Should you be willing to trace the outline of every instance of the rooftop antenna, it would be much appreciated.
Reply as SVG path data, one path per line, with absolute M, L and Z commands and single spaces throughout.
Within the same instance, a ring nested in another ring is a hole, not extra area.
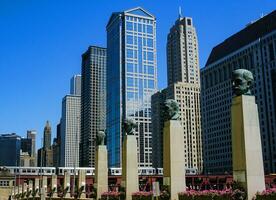
M 182 17 L 182 13 L 181 6 L 179 6 L 179 19 L 183 18 Z
M 264 13 L 263 12 L 260 14 L 260 18 L 263 18 L 264 17 Z

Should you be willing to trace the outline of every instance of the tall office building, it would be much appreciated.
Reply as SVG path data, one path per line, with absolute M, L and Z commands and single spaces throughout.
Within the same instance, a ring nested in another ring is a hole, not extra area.
M 185 164 L 187 168 L 196 168 L 200 173 L 202 170 L 202 147 L 201 128 L 200 105 L 200 80 L 198 50 L 198 43 L 196 31 L 191 17 L 179 17 L 172 28 L 171 28 L 167 38 L 167 60 L 168 82 L 168 87 L 152 96 L 153 145 L 153 159 L 154 167 L 162 167 L 163 162 L 163 157 L 162 153 L 164 120 L 164 116 L 163 112 L 164 108 L 164 101 L 167 99 L 174 99 L 179 103 L 180 109 L 180 120 L 183 127 L 184 146 L 185 150 L 184 154 L 185 156 Z
M 106 48 L 99 47 L 95 46 L 90 46 L 86 52 L 82 56 L 82 80 L 81 103 L 81 128 L 80 145 L 80 149 L 79 162 L 81 167 L 95 167 L 96 134 L 100 130 L 104 130 L 106 121 Z
M 62 115 L 60 127 L 60 135 L 61 139 L 60 152 L 60 165 L 66 167 L 70 167 L 79 166 L 79 149 L 80 127 L 80 123 L 81 95 L 80 97 L 81 91 L 81 75 L 76 75 L 71 78 L 71 82 L 70 90 L 71 94 L 64 97 L 62 103 Z
M 80 166 L 79 165 L 79 149 L 80 127 L 80 114 L 81 102 L 81 98 L 80 96 L 70 95 L 66 95 L 63 99 L 62 103 L 62 107 L 61 130 L 61 166 L 68 167 Z
M 52 144 L 53 154 L 53 166 L 56 167 L 60 167 L 61 161 L 60 162 L 61 156 L 61 151 L 60 153 L 61 147 L 61 123 L 59 123 L 56 128 L 56 138 L 54 138 L 53 145 Z
M 49 121 L 47 121 L 45 126 L 44 128 L 44 132 L 43 145 L 44 149 L 48 148 L 49 150 L 51 146 L 51 127 Z
M 276 68 L 276 11 L 273 12 L 254 22 L 248 25 L 243 29 L 225 40 L 225 41 L 213 48 L 205 67 L 201 70 L 202 96 L 202 120 L 204 144 L 204 168 L 205 173 L 232 173 L 231 124 L 231 112 L 232 90 L 231 76 L 234 69 L 243 68 L 250 70 L 254 75 L 255 83 L 253 89 L 253 93 L 256 98 L 256 102 L 258 106 L 263 155 L 264 163 L 265 173 L 276 173 L 276 109 L 275 78 L 273 78 L 273 72 Z
M 21 148 L 22 152 L 27 152 L 29 156 L 32 156 L 32 139 L 26 138 L 21 138 Z
M 75 95 L 79 95 L 80 97 L 81 93 L 81 75 L 75 75 L 71 78 L 70 85 L 70 94 Z
M 106 27 L 107 33 L 107 123 L 107 139 L 109 166 L 121 166 L 122 132 L 122 121 L 126 118 L 131 118 L 136 121 L 138 126 L 135 132 L 138 143 L 138 161 L 140 166 L 152 166 L 152 146 L 151 123 L 151 95 L 157 91 L 157 69 L 156 46 L 156 20 L 154 16 L 140 7 L 121 12 L 114 12 L 111 16 Z
M 20 157 L 21 141 L 21 137 L 17 135 L 14 133 L 10 134 L 1 134 L 0 137 L 0 166 L 19 166 L 20 164 Z
M 53 150 L 51 144 L 51 128 L 50 123 L 47 119 L 44 129 L 43 145 L 44 146 L 39 149 L 38 148 L 37 159 L 37 166 L 50 167 L 54 166 L 53 165 Z
M 37 132 L 34 130 L 28 130 L 27 133 L 27 138 L 30 139 L 31 139 L 32 143 L 32 150 L 31 155 L 32 157 L 36 157 L 36 136 Z

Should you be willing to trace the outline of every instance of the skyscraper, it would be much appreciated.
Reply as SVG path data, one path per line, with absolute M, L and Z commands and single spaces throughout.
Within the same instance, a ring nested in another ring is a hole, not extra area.
M 154 167 L 162 167 L 163 161 L 162 149 L 163 141 L 164 115 L 163 113 L 164 105 L 164 101 L 167 99 L 174 99 L 179 103 L 180 109 L 180 120 L 183 127 L 184 146 L 185 150 L 184 154 L 185 156 L 185 164 L 187 168 L 195 168 L 202 172 L 202 147 L 201 128 L 200 105 L 200 79 L 198 53 L 198 44 L 196 30 L 193 24 L 192 18 L 188 17 L 180 17 L 171 28 L 167 38 L 167 60 L 168 82 L 168 87 L 152 96 L 153 145 L 153 159 Z
M 10 134 L 1 134 L 0 137 L 0 166 L 19 166 L 20 164 L 20 157 L 21 141 L 21 137 L 17 135 L 14 133 Z
M 32 157 L 36 157 L 36 136 L 37 132 L 34 130 L 28 130 L 27 133 L 27 138 L 30 139 L 31 139 L 32 143 L 32 151 L 31 155 Z
M 51 146 L 51 127 L 49 121 L 47 121 L 45 126 L 44 129 L 44 136 L 43 140 L 44 138 L 43 145 L 44 149 L 48 148 L 49 150 Z
M 255 84 L 252 91 L 256 98 L 256 102 L 258 106 L 260 126 L 265 173 L 276 173 L 276 101 L 275 84 L 276 54 L 276 11 L 273 12 L 254 22 L 248 25 L 242 30 L 228 38 L 218 45 L 214 47 L 209 57 L 205 67 L 201 70 L 202 96 L 202 120 L 204 144 L 204 165 L 205 173 L 232 173 L 231 120 L 232 84 L 231 82 L 232 70 L 240 68 L 244 68 L 253 72 Z
M 37 166 L 53 167 L 53 152 L 51 144 L 51 127 L 49 122 L 47 119 L 44 129 L 43 148 L 42 146 L 39 150 L 38 148 L 37 162 Z
M 106 27 L 107 33 L 107 123 L 107 139 L 109 166 L 121 166 L 122 132 L 122 121 L 126 118 L 133 118 L 137 123 L 137 128 L 135 132 L 138 143 L 138 161 L 140 166 L 152 166 L 152 154 L 151 115 L 151 95 L 157 91 L 157 69 L 156 46 L 156 20 L 154 16 L 142 8 L 139 7 L 121 12 L 114 12 L 111 16 Z
M 70 94 L 75 95 L 79 95 L 80 97 L 81 93 L 81 75 L 75 75 L 71 78 L 70 85 Z
M 86 52 L 82 56 L 82 81 L 81 104 L 81 128 L 80 145 L 80 149 L 79 162 L 81 167 L 95 167 L 96 134 L 100 130 L 104 130 L 106 121 L 106 48 L 99 47 L 95 46 L 90 46 Z
M 80 126 L 80 115 L 81 101 L 81 97 L 76 95 L 67 95 L 63 98 L 62 107 L 61 132 L 61 166 L 68 167 L 80 166 L 79 165 L 79 148 Z

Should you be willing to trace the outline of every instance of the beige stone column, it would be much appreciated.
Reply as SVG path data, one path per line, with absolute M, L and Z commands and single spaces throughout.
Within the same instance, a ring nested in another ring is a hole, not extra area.
M 65 193 L 66 193 L 64 197 L 66 198 L 70 198 L 70 174 L 69 172 L 65 172 L 64 175 L 64 179 L 63 188 Z
M 33 197 L 39 197 L 39 178 L 35 178 L 35 186 L 34 184 L 35 196 Z
M 86 180 L 86 171 L 82 169 L 80 171 L 79 169 L 78 180 L 78 190 L 80 194 L 80 198 L 86 198 L 85 190 Z
M 122 186 L 125 187 L 126 193 L 126 198 L 127 200 L 131 200 L 132 198 L 132 193 L 139 191 L 138 167 L 137 154 L 137 140 L 135 135 L 126 135 L 124 138 L 123 146 L 122 169 Z
M 107 156 L 107 150 L 106 145 L 98 145 L 96 151 L 96 165 L 95 170 L 96 180 L 97 196 L 97 200 L 101 198 L 101 194 L 108 191 L 108 175 Z
M 265 183 L 262 150 L 260 132 L 258 113 L 258 109 L 255 100 L 255 96 L 241 95 L 233 98 L 232 103 L 231 111 L 232 141 L 232 149 L 233 171 L 233 179 L 236 181 L 241 182 L 247 191 L 248 195 L 248 200 L 251 200 L 257 192 L 262 192 L 265 188 Z
M 171 200 L 178 200 L 178 193 L 186 190 L 185 173 L 184 147 L 184 139 L 183 128 L 178 120 L 170 120 L 165 122 L 164 126 L 163 137 L 163 173 L 164 175 L 163 180 L 163 184 L 169 186 L 171 196 Z
M 42 178 L 41 193 L 41 200 L 45 200 L 47 195 L 47 176 L 43 176 Z
M 32 195 L 33 189 L 33 181 L 31 180 L 29 180 L 28 185 L 28 186 L 27 190 L 28 194 L 29 199 Z
M 57 197 L 57 175 L 52 175 L 51 180 L 51 187 L 52 197 L 55 198 Z

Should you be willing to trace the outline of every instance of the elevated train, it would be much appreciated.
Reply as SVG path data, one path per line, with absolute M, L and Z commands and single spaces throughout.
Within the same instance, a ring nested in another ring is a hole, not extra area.
M 59 168 L 51 167 L 19 167 L 7 166 L 6 169 L 8 169 L 11 174 L 22 175 L 32 175 L 37 176 L 41 175 L 48 176 L 56 174 L 57 175 L 64 175 L 65 172 L 69 172 L 72 175 L 74 175 L 74 168 L 72 167 L 57 167 Z M 163 174 L 163 168 L 142 167 L 138 167 L 138 175 L 143 176 L 148 176 L 153 175 L 162 176 Z M 122 174 L 122 169 L 120 168 L 112 167 L 108 169 L 108 174 L 111 176 L 121 176 Z M 78 175 L 79 170 L 84 170 L 86 171 L 86 175 L 91 176 L 95 175 L 95 168 L 77 167 L 76 168 L 76 175 Z M 197 175 L 199 171 L 195 168 L 186 168 L 186 175 Z

